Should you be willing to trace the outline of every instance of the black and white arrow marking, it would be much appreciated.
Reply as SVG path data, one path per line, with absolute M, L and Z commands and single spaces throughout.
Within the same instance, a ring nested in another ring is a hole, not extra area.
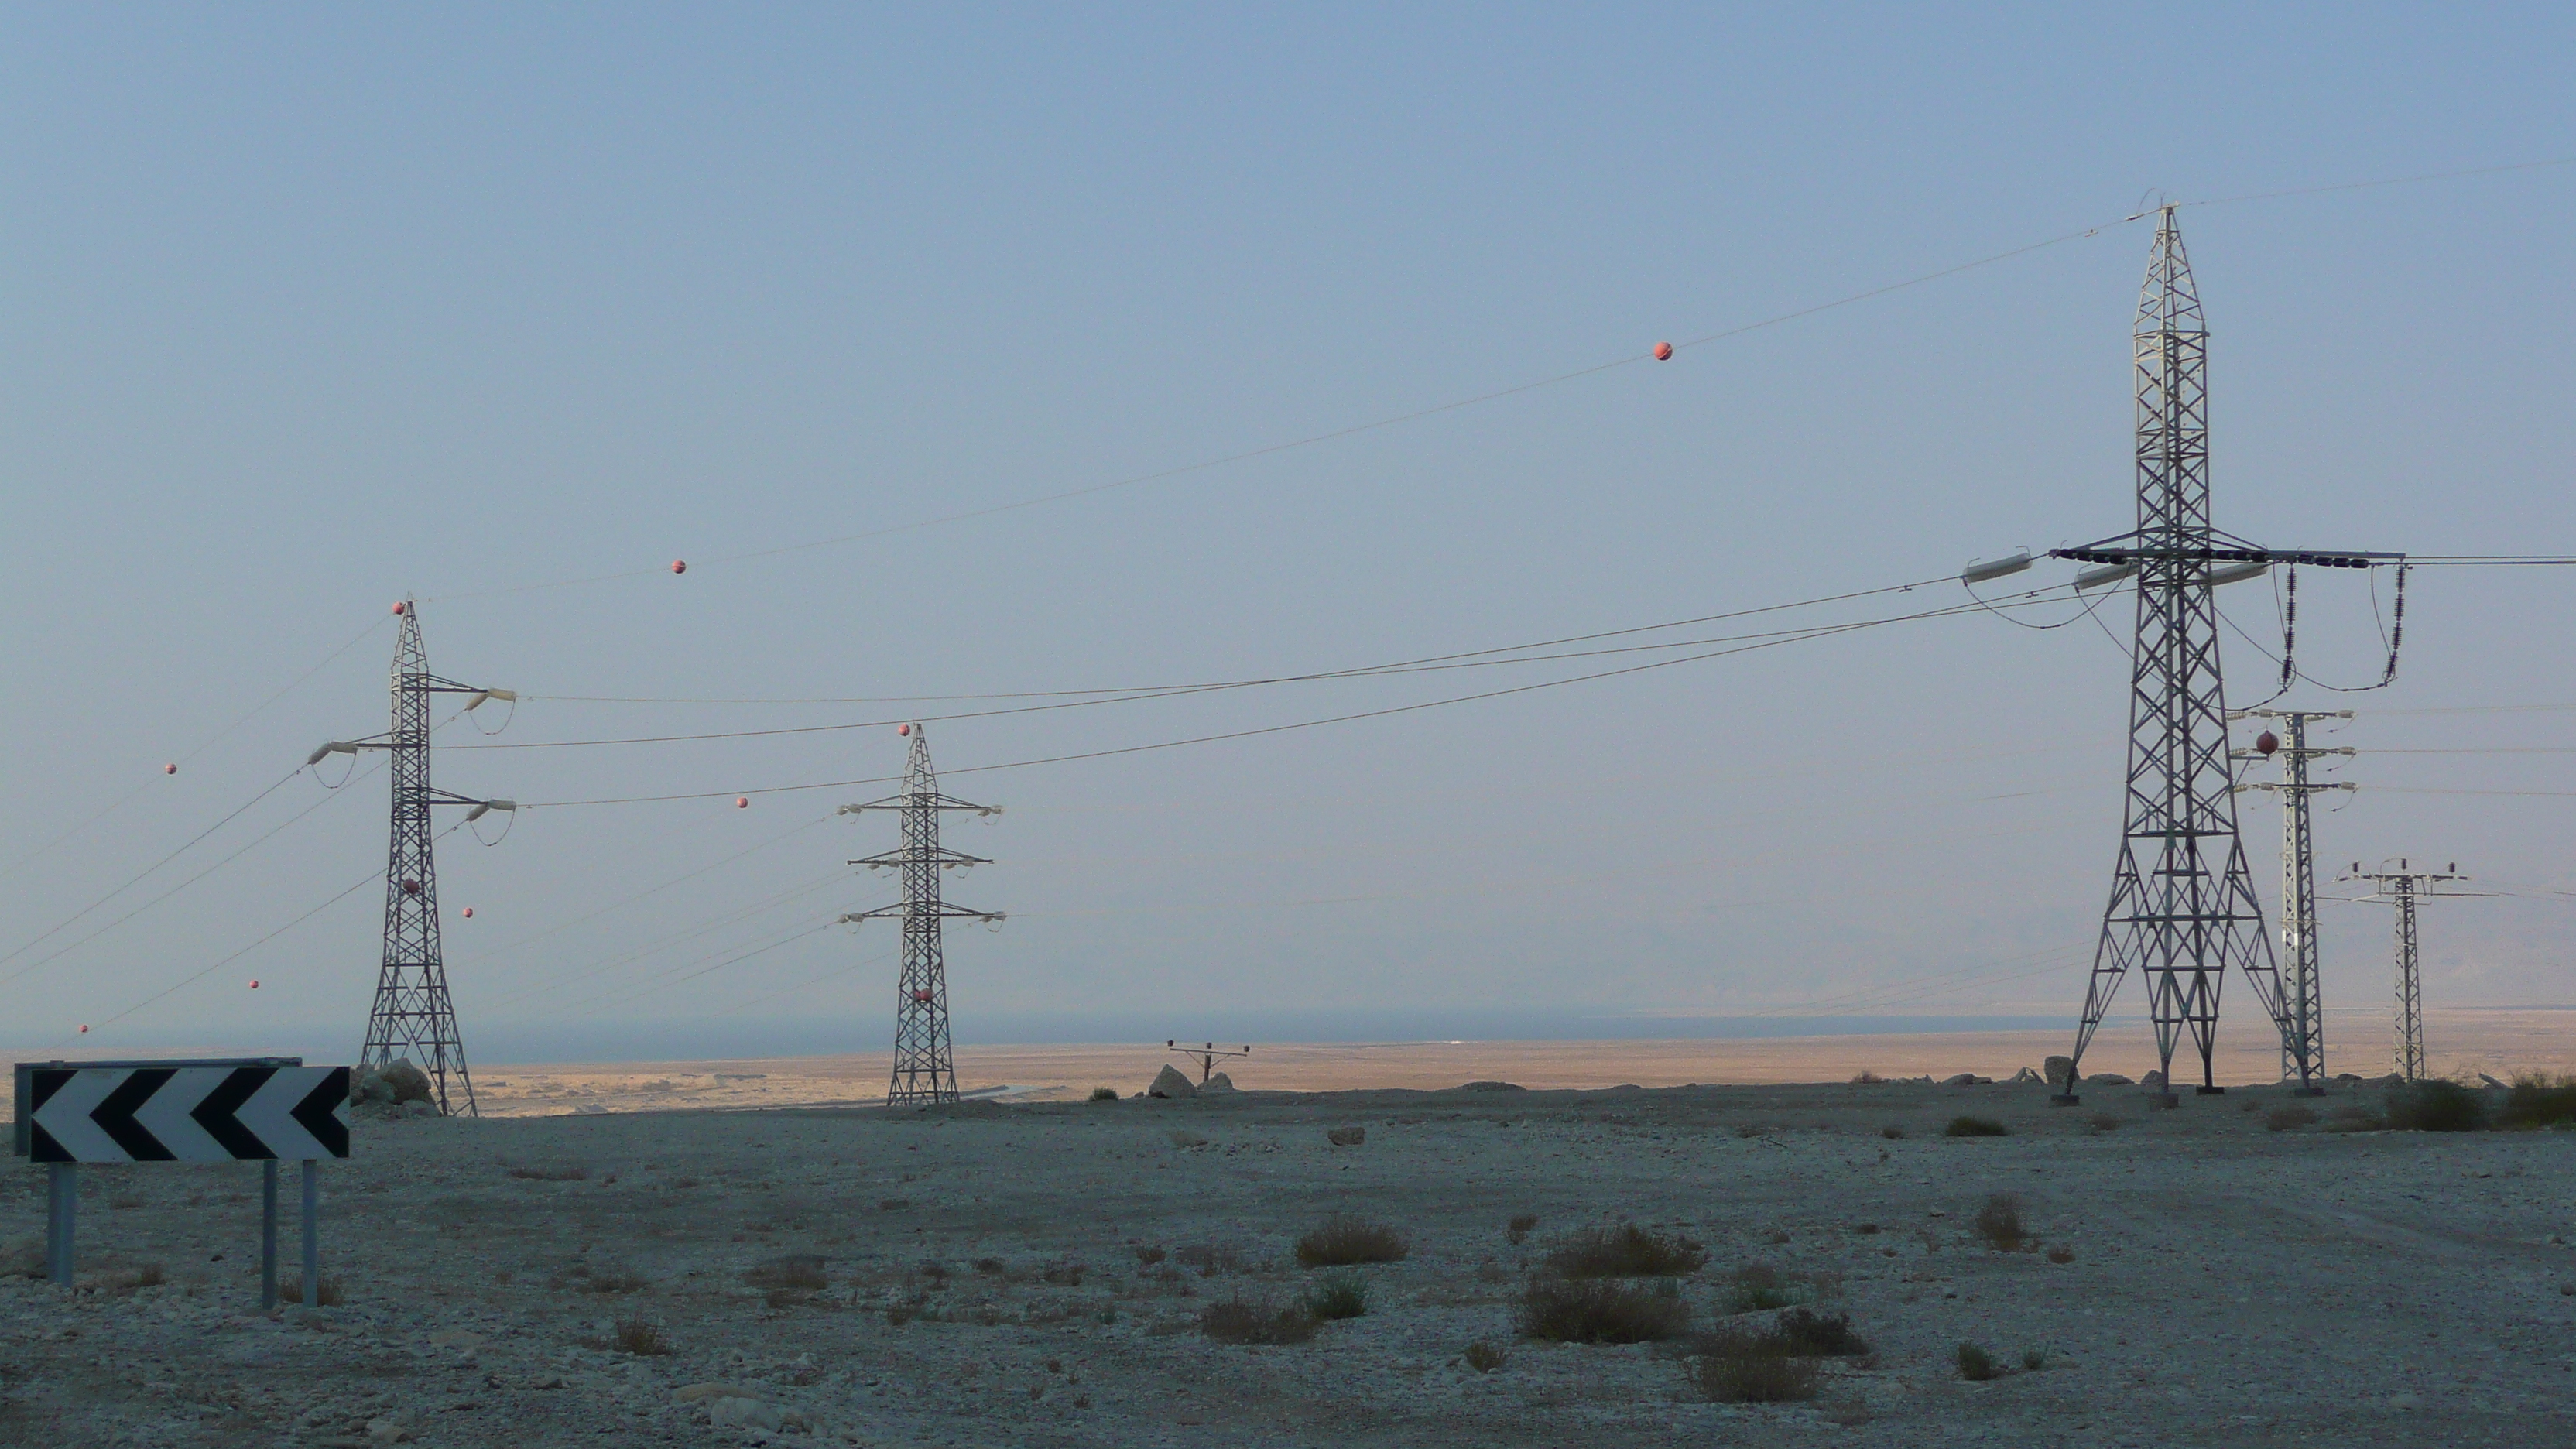
M 38 1162 L 297 1160 L 348 1157 L 349 1139 L 345 1116 L 350 1068 L 344 1067 L 174 1067 L 54 1069 L 31 1074 L 29 1158 Z

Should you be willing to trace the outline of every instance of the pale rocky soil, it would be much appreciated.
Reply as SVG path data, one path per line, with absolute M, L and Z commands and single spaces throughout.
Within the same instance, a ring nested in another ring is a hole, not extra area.
M 81 1288 L 0 1280 L 0 1443 L 58 1445 L 566 1444 L 1167 1445 L 2517 1445 L 2576 1442 L 2576 1260 L 2576 1133 L 2448 1135 L 2264 1130 L 2277 1090 L 2241 1090 L 2151 1114 L 2133 1089 L 2093 1089 L 2082 1109 L 2051 1109 L 2036 1087 L 1879 1085 L 1554 1092 L 1267 1094 L 1188 1102 L 656 1113 L 359 1122 L 354 1159 L 328 1167 L 324 1255 L 344 1306 L 258 1316 L 256 1166 L 85 1169 Z M 1727 1275 L 1748 1263 L 1815 1278 L 1878 1352 L 1834 1367 L 1816 1403 L 1737 1407 L 1700 1402 L 1669 1350 L 1515 1341 L 1511 1300 L 1553 1232 L 1618 1219 L 1679 1227 L 1713 1251 L 1683 1290 L 1704 1324 L 1725 1309 Z M 1224 1347 L 1195 1331 L 1200 1309 L 1225 1296 L 1284 1303 L 1307 1284 L 1290 1244 L 1332 1211 L 1364 1212 L 1412 1234 L 1407 1261 L 1364 1269 L 1374 1306 L 1300 1346 Z M 1995 1191 L 2019 1192 L 2041 1241 L 2075 1257 L 1991 1251 L 1966 1226 Z M 19 1164 L 1 1201 L 21 1255 L 42 1223 L 41 1172 Z M 770 1297 L 744 1275 L 788 1254 L 819 1255 L 826 1287 Z M 2046 1368 L 1968 1385 L 1951 1364 L 1963 1338 L 2014 1362 L 2044 1348 Z M 657 1324 L 673 1351 L 641 1357 L 605 1345 L 620 1317 Z M 1947 1140 L 1937 1128 L 1961 1110 L 2008 1121 L 2012 1137 Z M 1213 1277 L 1137 1253 L 1213 1246 Z M 787 1432 L 708 1422 L 746 1414 L 756 1396 Z M 1508 1350 L 1491 1374 L 1460 1362 L 1475 1339 Z M 711 1382 L 743 1394 L 683 1402 L 675 1390 Z M 1328 1128 L 1366 1126 L 1363 1146 L 1329 1146 Z M 1518 1247 L 1503 1229 L 1520 1212 L 1541 1222 Z M 129 1287 L 146 1264 L 166 1270 L 164 1286 Z

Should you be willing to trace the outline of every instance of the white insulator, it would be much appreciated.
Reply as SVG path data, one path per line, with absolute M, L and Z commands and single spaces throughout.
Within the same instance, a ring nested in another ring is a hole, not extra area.
M 2267 573 L 2270 565 L 2267 561 L 2242 561 L 2213 567 L 2201 581 L 2206 586 L 2213 587 L 2260 577 Z
M 2032 566 L 2031 555 L 2025 551 L 1991 561 L 1970 563 L 1960 576 L 1963 583 L 1975 584 L 2025 571 Z
M 2073 582 L 2079 592 L 2125 580 L 2137 572 L 2137 565 L 2133 562 L 2102 563 L 2080 571 Z

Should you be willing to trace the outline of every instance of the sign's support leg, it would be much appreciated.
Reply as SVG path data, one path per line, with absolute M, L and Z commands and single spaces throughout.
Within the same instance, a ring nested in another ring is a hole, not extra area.
M 302 1164 L 302 1281 L 304 1305 L 309 1308 L 320 1307 L 320 1279 L 318 1263 L 318 1161 L 306 1158 Z
M 262 1162 L 263 1182 L 263 1221 L 261 1311 L 265 1313 L 275 1309 L 278 1295 L 277 1248 L 278 1166 L 274 1158 Z
M 64 1162 L 48 1164 L 48 1265 L 50 1279 L 58 1286 L 68 1288 L 73 1285 L 78 1191 L 76 1163 Z

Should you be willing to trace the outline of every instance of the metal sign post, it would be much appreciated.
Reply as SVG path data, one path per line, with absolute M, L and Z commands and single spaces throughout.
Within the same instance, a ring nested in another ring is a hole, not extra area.
M 346 1111 L 349 1067 L 305 1067 L 298 1058 L 204 1060 L 18 1063 L 16 1069 L 14 1152 L 48 1167 L 48 1275 L 59 1287 L 73 1285 L 79 1162 L 261 1161 L 263 1170 L 262 1309 L 276 1306 L 278 1161 L 302 1161 L 303 1300 L 318 1307 L 318 1160 L 349 1156 Z

